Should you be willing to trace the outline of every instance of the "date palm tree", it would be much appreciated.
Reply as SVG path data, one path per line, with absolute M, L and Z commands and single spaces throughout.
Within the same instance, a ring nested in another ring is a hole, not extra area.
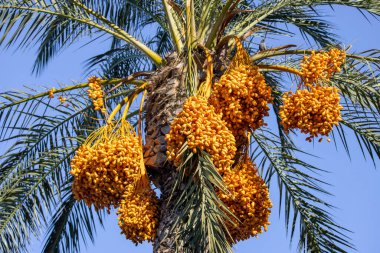
M 274 118 L 275 125 L 264 126 L 251 132 L 250 155 L 260 168 L 261 174 L 268 184 L 277 181 L 286 224 L 292 239 L 299 224 L 299 252 L 347 252 L 353 248 L 345 228 L 335 222 L 330 213 L 331 205 L 319 197 L 326 193 L 323 180 L 315 176 L 320 169 L 297 157 L 303 152 L 293 142 L 294 138 L 304 138 L 295 132 L 286 134 L 279 115 L 283 92 L 289 91 L 291 82 L 288 75 L 297 76 L 297 67 L 304 56 L 314 51 L 337 47 L 346 51 L 346 60 L 340 73 L 332 76 L 329 85 L 340 89 L 342 109 L 342 120 L 332 133 L 332 140 L 348 149 L 351 141 L 346 138 L 346 132 L 353 132 L 363 154 L 368 154 L 376 164 L 380 155 L 380 95 L 378 81 L 380 70 L 380 50 L 372 49 L 354 54 L 340 44 L 331 26 L 319 11 L 318 6 L 347 6 L 358 9 L 365 15 L 380 16 L 380 2 L 376 0 L 211 0 L 207 1 L 191 0 L 178 1 L 166 0 L 61 0 L 0 0 L 0 45 L 6 47 L 14 44 L 19 47 L 39 46 L 34 71 L 38 74 L 59 51 L 80 40 L 95 44 L 98 38 L 112 39 L 111 49 L 88 60 L 88 67 L 100 69 L 107 112 L 103 114 L 95 110 L 86 94 L 88 82 L 57 88 L 53 95 L 67 98 L 67 102 L 58 106 L 49 96 L 49 91 L 24 90 L 0 93 L 0 143 L 12 143 L 0 159 L 0 252 L 26 252 L 31 238 L 35 236 L 45 238 L 43 252 L 79 252 L 81 240 L 87 237 L 95 241 L 95 228 L 107 213 L 87 206 L 81 201 L 76 201 L 71 190 L 73 179 L 70 173 L 70 162 L 77 149 L 90 133 L 105 123 L 107 113 L 127 99 L 147 91 L 146 103 L 127 114 L 128 121 L 137 125 L 142 117 L 144 127 L 144 157 L 149 177 L 160 192 L 160 214 L 157 236 L 153 244 L 153 252 L 232 252 L 227 233 L 223 228 L 225 213 L 217 200 L 214 188 L 224 188 L 223 182 L 206 154 L 195 174 L 186 175 L 167 160 L 165 135 L 169 132 L 170 124 L 181 109 L 186 98 L 195 94 L 211 68 L 208 59 L 212 57 L 214 82 L 220 78 L 235 53 L 234 37 L 239 39 L 250 54 L 250 62 L 259 68 L 272 90 L 273 101 L 270 116 Z M 300 48 L 295 45 L 285 45 L 273 48 L 264 45 L 266 41 L 301 35 L 303 40 L 315 44 L 314 48 Z M 288 29 L 288 25 L 299 29 L 299 34 Z

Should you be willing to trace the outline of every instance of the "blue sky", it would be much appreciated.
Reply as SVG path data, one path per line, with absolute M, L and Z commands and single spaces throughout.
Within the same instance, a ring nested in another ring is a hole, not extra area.
M 378 229 L 380 225 L 379 215 L 380 211 L 380 173 L 369 160 L 364 160 L 359 148 L 353 138 L 350 144 L 352 156 L 350 161 L 343 148 L 338 146 L 338 150 L 330 143 L 325 142 L 313 144 L 304 141 L 304 136 L 300 136 L 297 142 L 303 150 L 316 155 L 320 158 L 309 158 L 309 162 L 331 172 L 321 177 L 332 185 L 326 188 L 335 195 L 326 199 L 338 208 L 331 211 L 336 221 L 353 232 L 350 236 L 359 253 L 375 253 L 380 252 Z M 75 46 L 66 50 L 53 60 L 46 70 L 38 77 L 31 75 L 31 71 L 34 59 L 35 50 L 17 50 L 11 47 L 8 51 L 0 48 L 0 59 L 2 63 L 0 70 L 0 92 L 12 89 L 22 89 L 22 85 L 57 87 L 60 82 L 67 84 L 86 80 L 83 70 L 85 60 L 107 48 L 107 42 L 101 43 L 100 41 L 88 47 L 79 48 Z M 342 40 L 345 44 L 353 44 L 352 51 L 359 51 L 372 48 L 379 48 L 380 34 L 380 23 L 371 17 L 371 24 L 365 20 L 359 12 L 353 9 L 336 7 L 334 12 L 328 12 L 332 15 L 328 18 L 335 23 Z M 271 189 L 271 197 L 274 204 L 269 231 L 256 238 L 237 244 L 235 248 L 236 253 L 261 252 L 278 253 L 276 252 L 291 253 L 296 252 L 297 244 L 297 234 L 294 239 L 294 243 L 290 246 L 283 219 L 279 216 L 277 186 L 274 182 Z M 136 247 L 122 236 L 117 225 L 116 217 L 113 213 L 107 218 L 104 230 L 99 227 L 95 245 L 88 245 L 87 248 L 82 247 L 82 253 L 121 252 L 137 253 L 142 252 L 151 252 L 151 246 L 146 244 Z M 40 252 L 41 241 L 33 240 L 31 252 L 35 253 Z M 299 47 L 307 45 L 298 42 Z M 278 40 L 275 45 L 282 44 Z M 377 160 L 378 167 L 380 164 Z

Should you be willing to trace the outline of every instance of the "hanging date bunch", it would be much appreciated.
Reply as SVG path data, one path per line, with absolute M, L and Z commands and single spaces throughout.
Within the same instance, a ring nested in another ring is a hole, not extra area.
M 142 148 L 138 139 L 133 129 L 127 120 L 121 120 L 115 123 L 106 125 L 93 132 L 86 140 L 84 144 L 80 146 L 71 162 L 71 169 L 70 173 L 74 176 L 74 180 L 72 188 L 74 196 L 77 200 L 84 200 L 88 206 L 94 205 L 96 209 L 115 207 L 119 206 L 122 196 L 125 192 L 127 186 L 133 184 L 141 173 L 141 166 Z
M 140 174 L 136 176 L 133 184 L 128 184 L 121 199 L 120 205 L 117 211 L 118 219 L 118 224 L 121 229 L 121 233 L 125 235 L 126 238 L 137 244 L 146 241 L 152 242 L 156 237 L 156 231 L 158 226 L 159 208 L 157 195 L 154 190 L 150 187 L 149 180 L 147 176 L 142 155 L 141 153 L 140 162 L 141 166 Z
M 309 86 L 308 89 L 297 90 L 294 94 L 290 92 L 285 93 L 283 97 L 283 104 L 280 108 L 279 114 L 282 120 L 281 122 L 286 132 L 290 129 L 300 129 L 301 132 L 310 136 L 306 139 L 310 142 L 313 137 L 326 136 L 332 131 L 334 125 L 338 125 L 341 119 L 341 115 L 340 111 L 343 107 L 339 104 L 340 98 L 337 88 L 333 87 L 313 86 Z
M 236 151 L 235 142 L 235 138 L 222 119 L 221 115 L 216 113 L 214 107 L 209 105 L 206 98 L 196 96 L 192 96 L 187 99 L 184 104 L 183 109 L 172 122 L 170 132 L 166 135 L 168 160 L 174 161 L 175 165 L 180 164 L 181 160 L 180 151 L 183 145 L 186 142 L 189 149 L 196 153 L 197 149 L 204 150 L 211 155 L 213 162 L 219 173 L 223 174 L 224 172 L 228 170 L 233 163 Z
M 332 130 L 334 125 L 338 125 L 341 120 L 341 110 L 339 90 L 335 87 L 329 87 L 327 84 L 332 75 L 341 71 L 340 67 L 343 63 L 345 59 L 345 52 L 338 49 L 332 49 L 328 52 L 313 53 L 309 56 L 305 56 L 301 64 L 301 68 L 302 78 L 305 83 L 295 92 L 286 92 L 283 96 L 283 104 L 280 108 L 279 114 L 281 118 L 281 123 L 287 133 L 291 129 L 299 129 L 302 133 L 310 135 L 305 139 L 311 142 L 313 138 L 322 136 L 327 136 Z M 318 140 L 322 141 L 321 137 Z
M 341 70 L 341 66 L 345 60 L 346 55 L 345 51 L 337 49 L 338 48 L 334 48 L 327 52 L 319 52 L 317 53 L 314 51 L 308 56 L 305 55 L 301 63 L 301 67 L 302 77 L 306 84 L 317 84 L 326 81 L 328 82 L 331 77 L 334 73 L 339 73 Z
M 103 113 L 105 113 L 106 109 L 104 105 L 103 96 L 103 92 L 101 84 L 102 79 L 94 76 L 89 78 L 88 79 L 88 84 L 89 88 L 87 92 L 90 99 L 91 99 L 95 110 L 99 110 Z
M 210 104 L 216 108 L 217 113 L 222 113 L 224 119 L 227 123 L 228 128 L 232 131 L 235 137 L 243 135 L 249 129 L 255 130 L 264 125 L 263 117 L 269 115 L 269 108 L 268 103 L 272 103 L 271 88 L 266 84 L 264 76 L 260 73 L 257 67 L 250 64 L 249 56 L 243 47 L 241 41 L 236 38 L 237 51 L 229 67 L 219 81 L 214 84 L 213 91 L 210 100 Z
M 117 212 L 118 216 L 118 224 L 126 238 L 137 244 L 146 241 L 152 242 L 156 236 L 156 232 L 158 224 L 158 216 L 159 212 L 158 207 L 158 199 L 155 192 L 151 189 L 149 185 L 145 188 L 137 191 L 134 185 L 128 185 L 127 189 L 124 194 L 121 201 L 120 206 Z
M 107 121 L 106 125 L 98 129 L 88 136 L 85 142 L 78 150 L 71 163 L 72 168 L 71 173 L 74 177 L 72 189 L 76 199 L 85 201 L 87 205 L 94 205 L 96 209 L 105 208 L 109 210 L 112 206 L 117 208 L 118 222 L 123 234 L 130 240 L 137 244 L 146 240 L 151 241 L 156 237 L 156 232 L 158 221 L 158 200 L 156 194 L 151 188 L 144 163 L 142 149 L 141 124 L 139 124 L 139 135 L 137 136 L 133 128 L 125 118 L 128 112 L 130 106 L 138 93 L 124 99 L 114 110 Z M 112 119 L 125 103 L 126 104 L 122 118 L 116 121 Z M 93 82 L 100 81 L 94 79 Z
M 218 196 L 229 209 L 236 218 L 232 217 L 231 218 L 234 224 L 230 222 L 226 224 L 228 231 L 232 238 L 234 243 L 257 235 L 267 230 L 267 226 L 271 223 L 269 221 L 270 209 L 272 206 L 269 196 L 269 190 L 264 181 L 258 174 L 256 167 L 252 162 L 249 157 L 245 157 L 243 161 L 242 161 L 230 171 L 229 171 L 223 176 L 223 180 L 227 187 L 228 193 L 218 192 Z

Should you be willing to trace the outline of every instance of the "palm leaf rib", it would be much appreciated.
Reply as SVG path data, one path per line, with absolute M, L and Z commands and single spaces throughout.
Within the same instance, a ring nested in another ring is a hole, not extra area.
M 49 95 L 49 91 L 44 92 L 33 95 L 31 94 L 26 94 L 28 96 L 22 96 L 25 94 L 22 94 L 15 92 L 9 92 L 1 93 L 0 95 L 2 99 L 7 100 L 10 102 L 8 103 L 4 102 L 0 103 L 0 111 L 2 114 L 4 110 L 8 108 L 32 101 L 43 97 L 47 97 Z M 55 90 L 54 93 L 61 93 L 77 89 L 80 89 L 88 86 L 88 83 L 82 83 L 77 85 L 69 86 L 58 89 Z M 106 80 L 101 83 L 104 85 L 109 85 L 123 83 L 125 80 L 125 78 L 121 79 L 122 78 L 118 78 L 116 79 Z M 133 84 L 141 84 L 144 82 L 140 80 L 131 80 L 127 82 Z
M 304 50 L 291 50 L 279 51 L 275 51 L 267 50 L 269 51 L 260 52 L 252 56 L 251 57 L 251 61 L 254 62 L 265 58 L 283 55 L 299 55 L 312 54 L 310 53 L 317 51 L 315 50 L 310 49 L 306 49 Z M 346 57 L 362 61 L 374 62 L 375 63 L 380 63 L 380 59 L 376 57 L 364 56 L 357 54 L 346 54 Z

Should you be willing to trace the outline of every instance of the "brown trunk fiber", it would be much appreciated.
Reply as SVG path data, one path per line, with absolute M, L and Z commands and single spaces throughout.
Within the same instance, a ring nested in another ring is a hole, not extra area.
M 183 84 L 183 64 L 176 60 L 176 55 L 172 55 L 168 60 L 170 66 L 159 70 L 155 76 L 153 76 L 148 84 L 148 94 L 146 106 L 146 143 L 144 147 L 144 154 L 145 162 L 151 178 L 154 183 L 161 191 L 160 204 L 160 208 L 161 212 L 159 225 L 157 233 L 157 237 L 153 245 L 153 252 L 158 253 L 170 253 L 175 252 L 175 233 L 171 232 L 170 229 L 177 216 L 173 211 L 173 204 L 168 202 L 172 189 L 175 178 L 175 169 L 167 162 L 165 134 L 169 133 L 170 125 L 174 118 L 181 110 L 186 97 L 186 90 Z

